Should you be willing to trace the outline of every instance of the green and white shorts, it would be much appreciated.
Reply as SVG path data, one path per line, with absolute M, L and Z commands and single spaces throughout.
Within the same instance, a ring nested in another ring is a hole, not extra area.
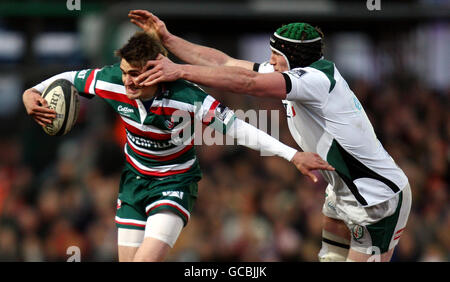
M 406 225 L 410 212 L 412 200 L 410 186 L 409 184 L 392 198 L 386 201 L 376 205 L 368 207 L 363 207 L 358 204 L 356 200 L 352 200 L 351 193 L 347 188 L 349 195 L 346 195 L 341 192 L 338 198 L 331 185 L 326 188 L 326 196 L 322 211 L 325 216 L 343 221 L 349 229 L 351 234 L 351 239 L 350 248 L 362 253 L 369 254 L 377 253 L 380 254 L 384 253 L 396 246 Z
M 197 197 L 198 188 L 197 184 L 198 178 L 189 174 L 181 174 L 168 177 L 158 178 L 149 178 L 141 176 L 126 166 L 122 173 L 120 184 L 115 221 L 118 228 L 145 230 L 147 218 L 152 215 L 162 211 L 170 211 L 181 217 L 185 226 L 189 220 L 191 212 Z

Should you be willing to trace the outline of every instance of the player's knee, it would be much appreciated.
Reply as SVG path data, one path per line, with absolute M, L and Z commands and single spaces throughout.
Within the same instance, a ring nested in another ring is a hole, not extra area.
M 322 247 L 318 255 L 319 261 L 322 262 L 341 262 L 346 261 L 349 250 L 349 240 L 335 235 L 328 232 L 324 230 L 323 232 Z
M 322 246 L 318 256 L 320 262 L 342 262 L 346 261 L 347 257 L 348 250 L 338 249 L 331 250 Z
M 150 238 L 146 238 L 142 246 L 136 253 L 133 260 L 135 262 L 163 262 L 168 253 L 171 248 L 165 243 L 156 239 Z M 148 241 L 154 241 L 150 243 Z

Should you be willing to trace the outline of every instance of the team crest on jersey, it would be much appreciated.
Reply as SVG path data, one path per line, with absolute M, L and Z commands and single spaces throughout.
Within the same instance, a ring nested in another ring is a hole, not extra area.
M 355 225 L 352 229 L 352 234 L 353 238 L 357 241 L 363 237 L 364 235 L 364 228 L 360 225 Z
M 224 123 L 225 123 L 226 125 L 233 115 L 233 112 L 227 107 L 221 104 L 219 104 L 215 110 L 215 117 Z

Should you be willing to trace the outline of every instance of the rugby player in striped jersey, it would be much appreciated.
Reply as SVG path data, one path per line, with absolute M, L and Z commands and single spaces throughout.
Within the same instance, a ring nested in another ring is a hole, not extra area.
M 411 190 L 407 177 L 378 140 L 363 107 L 333 62 L 325 59 L 323 55 L 323 32 L 307 23 L 292 23 L 278 28 L 270 38 L 271 57 L 269 62 L 259 64 L 233 58 L 218 50 L 189 42 L 169 32 L 163 21 L 147 11 L 137 10 L 129 12 L 130 20 L 147 32 L 158 36 L 169 51 L 188 64 L 175 64 L 163 56 L 146 64 L 150 69 L 139 76 L 140 85 L 148 85 L 181 78 L 210 87 L 240 94 L 280 99 L 285 106 L 289 129 L 293 138 L 302 149 L 317 153 L 335 167 L 335 171 L 321 171 L 328 184 L 323 209 L 322 249 L 319 253 L 319 261 L 389 261 L 406 225 L 411 207 Z
M 107 102 L 120 117 L 125 128 L 127 140 L 124 150 L 126 165 L 121 177 L 115 221 L 118 228 L 118 249 L 120 261 L 162 261 L 176 241 L 182 229 L 188 222 L 197 194 L 197 183 L 202 177 L 194 145 L 194 124 L 198 121 L 236 139 L 237 143 L 262 152 L 267 152 L 282 157 L 291 162 L 304 174 L 317 181 L 316 176 L 310 172 L 317 169 L 334 170 L 331 166 L 316 154 L 300 152 L 281 143 L 267 134 L 235 117 L 234 112 L 190 82 L 182 80 L 145 87 L 138 86 L 134 79 L 143 72 L 146 62 L 155 59 L 159 54 L 168 55 L 166 51 L 157 38 L 141 32 L 136 34 L 115 54 L 121 59 L 120 63 L 102 68 L 65 72 L 54 76 L 25 91 L 23 95 L 23 102 L 28 113 L 41 125 L 51 122 L 56 113 L 46 108 L 46 101 L 39 96 L 49 84 L 57 79 L 63 78 L 72 82 L 82 96 L 89 98 L 97 96 Z

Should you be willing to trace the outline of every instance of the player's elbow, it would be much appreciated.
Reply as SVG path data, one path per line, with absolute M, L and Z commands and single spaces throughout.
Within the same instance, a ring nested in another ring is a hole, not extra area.
M 245 84 L 246 93 L 253 96 L 262 97 L 275 98 L 280 99 L 284 99 L 286 95 L 283 93 L 283 89 L 275 87 L 273 84 L 268 83 L 258 76 L 255 76 L 248 79 Z

